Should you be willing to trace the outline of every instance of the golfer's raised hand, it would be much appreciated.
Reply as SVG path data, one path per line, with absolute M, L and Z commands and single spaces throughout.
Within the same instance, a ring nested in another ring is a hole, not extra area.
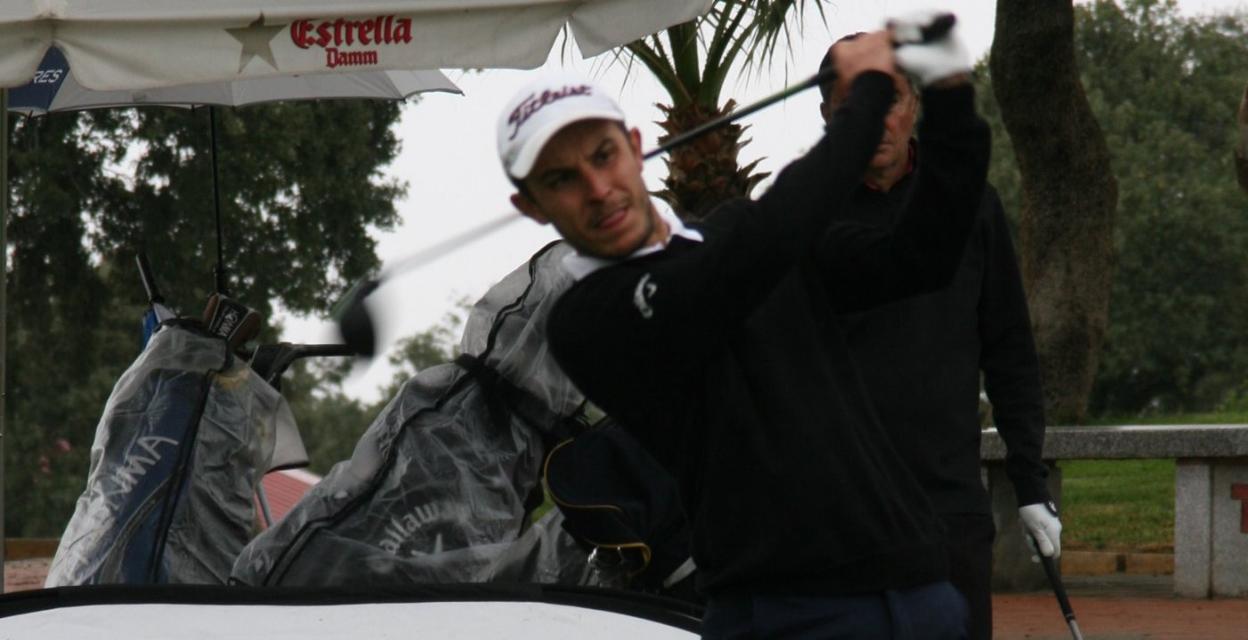
M 1056 558 L 1060 556 L 1060 537 L 1062 526 L 1054 506 L 1050 503 L 1036 503 L 1023 506 L 1019 508 L 1020 519 L 1025 531 L 1034 541 L 1038 552 L 1043 556 Z
M 888 20 L 887 24 L 897 46 L 896 57 L 898 65 L 908 73 L 917 77 L 922 86 L 945 86 L 968 82 L 971 65 L 970 56 L 959 35 L 956 21 L 942 36 L 925 41 L 924 31 L 930 29 L 938 20 L 948 18 L 949 14 L 931 10 L 913 12 L 901 17 Z

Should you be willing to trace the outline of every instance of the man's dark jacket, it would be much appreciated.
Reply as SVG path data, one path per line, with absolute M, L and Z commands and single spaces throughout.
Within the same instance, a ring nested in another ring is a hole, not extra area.
M 845 201 L 858 183 L 881 135 L 883 117 L 894 95 L 890 77 L 870 72 L 856 79 L 849 98 L 834 117 L 826 135 L 806 155 L 786 167 L 759 201 L 735 201 L 719 207 L 703 226 L 704 243 L 674 236 L 663 250 L 599 269 L 570 288 L 551 312 L 548 329 L 551 347 L 562 368 L 588 397 L 627 427 L 677 479 L 694 531 L 693 552 L 704 592 L 847 594 L 906 587 L 944 579 L 947 568 L 934 511 L 880 427 L 845 344 L 838 315 L 944 286 L 955 271 L 984 185 L 989 149 L 989 129 L 975 114 L 970 86 L 924 91 L 923 147 L 913 210 L 891 233 L 861 225 L 829 225 L 828 202 Z
M 1047 471 L 1041 460 L 1044 420 L 1038 361 L 1016 256 L 999 199 L 990 185 L 984 190 L 975 225 L 956 276 L 946 289 L 848 315 L 843 320 L 848 343 L 881 419 L 899 450 L 941 514 L 990 514 L 990 505 L 980 477 L 979 389 L 981 369 L 995 424 L 1008 447 L 1006 467 L 1020 505 L 1049 501 Z M 886 229 L 898 223 L 918 184 L 913 172 L 884 193 L 861 185 L 846 207 L 837 207 L 833 216 Z

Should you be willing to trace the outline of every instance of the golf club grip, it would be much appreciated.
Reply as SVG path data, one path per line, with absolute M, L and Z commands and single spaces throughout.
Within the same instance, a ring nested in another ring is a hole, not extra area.
M 928 25 L 920 29 L 921 38 L 921 42 L 925 44 L 930 43 L 943 38 L 948 35 L 956 23 L 956 16 L 950 13 L 946 13 L 938 16 Z
M 1059 603 L 1059 606 L 1063 614 L 1068 620 L 1073 618 L 1074 614 L 1062 581 L 1057 572 L 1056 565 L 1052 557 L 1040 555 L 1040 559 L 1047 577 Z
M 142 283 L 149 302 L 149 304 L 160 303 L 164 302 L 163 296 L 160 293 L 155 282 L 152 272 L 150 264 L 144 252 L 139 251 L 136 255 L 136 260 L 139 270 Z
M 1072 633 L 1074 640 L 1084 640 L 1079 628 L 1071 605 L 1057 569 L 1054 559 L 1041 553 L 1037 542 L 1034 536 L 1027 534 L 1027 538 L 1040 559 L 1048 580 L 1057 600 L 1061 611 Z

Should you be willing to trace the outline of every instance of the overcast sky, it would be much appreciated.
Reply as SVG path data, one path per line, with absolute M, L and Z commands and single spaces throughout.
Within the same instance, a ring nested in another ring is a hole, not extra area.
M 389 264 L 456 234 L 512 211 L 507 198 L 513 192 L 496 157 L 494 135 L 495 120 L 503 103 L 531 77 L 532 71 L 490 70 L 469 73 L 446 70 L 463 91 L 463 96 L 433 94 L 405 107 L 396 133 L 402 144 L 402 152 L 387 173 L 409 183 L 408 196 L 396 204 L 403 221 L 397 229 L 377 235 L 380 259 Z M 379 350 L 390 350 L 396 341 L 438 323 L 460 298 L 474 299 L 557 235 L 550 229 L 522 219 L 414 272 L 391 280 L 371 297 L 379 335 Z M 993 0 L 928 1 L 920 0 L 842 0 L 826 9 L 826 26 L 812 10 L 801 33 L 768 67 L 752 70 L 726 84 L 724 94 L 742 104 L 758 100 L 813 75 L 828 44 L 847 33 L 880 28 L 887 17 L 934 5 L 956 13 L 963 38 L 975 59 L 984 56 L 991 46 L 995 13 Z M 759 170 L 773 172 L 808 148 L 820 134 L 817 91 L 810 90 L 747 118 L 749 143 L 740 154 L 743 163 L 762 157 Z M 662 117 L 654 103 L 667 101 L 659 85 L 640 69 L 629 75 L 624 66 L 597 59 L 584 60 L 577 54 L 560 56 L 557 49 L 546 67 L 579 70 L 615 94 L 633 126 L 641 128 L 644 149 L 653 147 L 661 130 L 653 123 Z M 348 394 L 371 400 L 377 398 L 377 388 L 393 375 L 383 356 L 360 366 L 347 384 Z M 337 342 L 337 328 L 323 319 L 286 317 L 284 339 L 299 342 Z M 1180 0 L 1185 14 L 1244 8 L 1246 0 Z M 665 170 L 661 159 L 648 162 L 645 177 L 652 188 L 657 188 Z

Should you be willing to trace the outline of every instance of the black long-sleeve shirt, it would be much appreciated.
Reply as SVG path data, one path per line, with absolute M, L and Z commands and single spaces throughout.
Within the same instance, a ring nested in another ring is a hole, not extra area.
M 978 406 L 981 369 L 998 431 L 1007 444 L 1006 468 L 1020 505 L 1049 501 L 1047 470 L 1040 458 L 1045 430 L 1038 361 L 1017 261 L 1000 201 L 992 187 L 985 188 L 976 223 L 953 282 L 946 289 L 845 316 L 844 325 L 848 342 L 881 420 L 940 514 L 990 513 L 991 507 L 980 477 L 980 437 Z M 888 229 L 895 225 L 914 192 L 916 181 L 912 172 L 884 193 L 862 185 L 846 206 L 834 207 L 833 214 L 842 219 Z
M 881 135 L 881 121 L 894 93 L 890 78 L 877 72 L 860 75 L 821 142 L 779 174 L 773 186 L 757 201 L 735 201 L 719 207 L 702 226 L 703 243 L 674 236 L 663 250 L 599 269 L 571 287 L 553 309 L 548 327 L 551 348 L 565 371 L 585 394 L 632 432 L 677 479 L 694 531 L 693 553 L 705 592 L 848 594 L 907 587 L 944 578 L 946 569 L 935 512 L 879 425 L 844 342 L 837 312 L 862 308 L 943 286 L 955 271 L 985 179 L 989 144 L 987 127 L 974 113 L 971 87 L 924 91 L 923 164 L 911 214 L 890 233 L 858 224 L 829 225 L 827 203 L 845 200 L 859 181 Z

